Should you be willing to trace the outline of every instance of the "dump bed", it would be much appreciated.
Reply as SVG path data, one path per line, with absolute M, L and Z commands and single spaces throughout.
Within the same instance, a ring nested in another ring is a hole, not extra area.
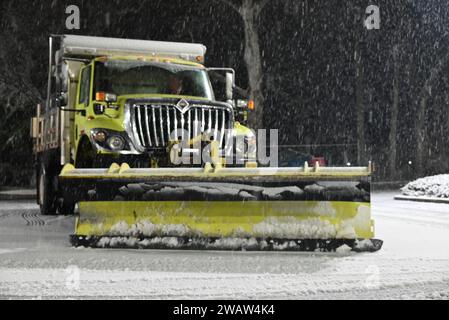
M 206 46 L 199 44 L 143 40 L 98 37 L 71 35 L 61 35 L 61 49 L 64 56 L 83 57 L 109 56 L 112 55 L 148 55 L 175 58 L 198 62 L 203 62 L 206 51 Z

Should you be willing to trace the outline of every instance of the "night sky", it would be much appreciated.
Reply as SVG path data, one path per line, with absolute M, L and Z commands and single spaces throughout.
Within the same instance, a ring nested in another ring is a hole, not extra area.
M 449 99 L 449 8 L 446 1 L 338 1 L 273 0 L 268 2 L 256 20 L 263 73 L 262 84 L 264 103 L 264 128 L 280 129 L 280 144 L 292 146 L 296 150 L 326 157 L 338 164 L 344 160 L 356 164 L 358 151 L 364 154 L 365 159 L 374 161 L 378 169 L 374 179 L 385 180 L 406 180 L 418 175 L 442 173 L 449 171 L 449 114 L 447 110 Z M 239 14 L 228 5 L 239 6 L 242 0 L 216 1 L 45 1 L 3 0 L 0 5 L 0 158 L 1 184 L 30 184 L 27 173 L 33 166 L 29 133 L 29 118 L 35 114 L 35 104 L 45 100 L 48 40 L 49 34 L 70 34 L 203 43 L 208 48 L 206 66 L 228 66 L 236 69 L 238 86 L 248 89 L 248 69 L 244 59 L 245 41 L 244 24 Z M 365 10 L 371 4 L 380 8 L 380 30 L 367 30 L 364 26 Z M 80 6 L 80 30 L 67 30 L 65 8 L 71 4 Z M 396 148 L 391 145 L 392 109 L 396 99 L 397 115 L 395 136 Z M 363 150 L 358 150 L 358 126 L 362 126 L 365 140 Z M 395 166 L 387 165 L 392 152 L 396 153 Z M 417 167 L 417 149 L 422 150 L 421 166 Z M 358 109 L 362 115 L 361 122 L 357 123 Z M 25 168 L 14 173 L 10 168 Z

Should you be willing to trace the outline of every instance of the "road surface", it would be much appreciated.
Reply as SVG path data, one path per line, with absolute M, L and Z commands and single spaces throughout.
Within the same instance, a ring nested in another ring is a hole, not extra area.
M 385 241 L 383 249 L 376 253 L 320 253 L 264 252 L 172 251 L 74 248 L 68 244 L 68 236 L 73 230 L 74 218 L 61 216 L 53 217 L 39 215 L 37 206 L 31 202 L 0 202 L 0 298 L 82 298 L 209 299 L 416 299 L 449 299 L 449 204 L 422 203 L 392 200 L 395 193 L 383 192 L 373 194 L 373 215 L 376 220 L 377 237 Z

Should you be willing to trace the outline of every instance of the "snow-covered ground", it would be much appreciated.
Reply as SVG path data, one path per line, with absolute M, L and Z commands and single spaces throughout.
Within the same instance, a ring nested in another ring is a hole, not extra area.
M 441 174 L 443 175 L 438 175 L 421 178 L 416 180 L 409 183 L 401 189 L 403 195 L 407 196 L 420 197 L 425 197 L 444 198 L 449 199 L 449 174 Z
M 154 298 L 158 299 L 189 298 L 196 299 L 219 298 L 328 299 L 365 299 L 414 298 L 449 299 L 449 205 L 445 204 L 394 201 L 393 197 L 397 192 L 374 193 L 373 200 L 373 214 L 376 221 L 377 237 L 385 241 L 383 249 L 376 253 L 306 253 L 284 252 L 247 252 L 130 250 L 116 249 L 76 249 L 69 246 L 67 235 L 73 231 L 73 217 L 39 217 L 37 206 L 29 202 L 0 202 L 0 298 Z

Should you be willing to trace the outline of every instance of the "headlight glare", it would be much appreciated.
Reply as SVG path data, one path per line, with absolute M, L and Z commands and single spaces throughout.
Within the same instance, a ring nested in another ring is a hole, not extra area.
M 110 149 L 114 151 L 118 151 L 122 150 L 125 146 L 125 141 L 122 136 L 115 135 L 113 136 L 112 136 L 107 140 L 107 144 Z

